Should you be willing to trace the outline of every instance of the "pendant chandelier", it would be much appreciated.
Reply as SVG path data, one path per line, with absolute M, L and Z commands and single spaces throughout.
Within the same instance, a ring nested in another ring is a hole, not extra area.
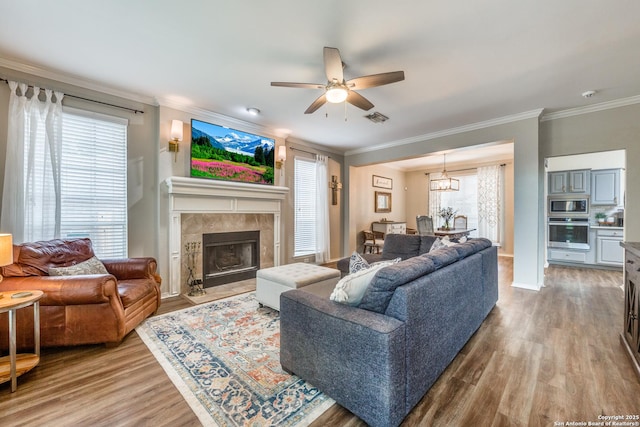
M 440 178 L 430 180 L 430 191 L 459 191 L 459 179 L 449 177 L 446 171 L 446 154 L 443 154 L 443 170 Z

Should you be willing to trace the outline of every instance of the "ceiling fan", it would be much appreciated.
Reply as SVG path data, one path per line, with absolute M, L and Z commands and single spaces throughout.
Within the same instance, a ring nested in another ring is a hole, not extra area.
M 344 80 L 343 69 L 343 64 L 338 48 L 324 47 L 323 53 L 325 69 L 327 80 L 327 84 L 311 83 L 271 82 L 271 86 L 275 86 L 299 88 L 324 89 L 326 91 L 310 105 L 305 112 L 305 114 L 311 114 L 327 102 L 334 103 L 347 102 L 366 111 L 370 109 L 374 106 L 371 102 L 355 91 L 357 90 L 384 85 L 404 80 L 404 71 L 397 71 L 377 74 L 359 77 L 346 81 Z

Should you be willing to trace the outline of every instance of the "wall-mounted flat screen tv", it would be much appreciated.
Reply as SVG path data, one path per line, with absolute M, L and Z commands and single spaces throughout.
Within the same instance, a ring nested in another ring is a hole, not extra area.
M 275 143 L 274 139 L 192 119 L 191 124 L 191 176 L 194 177 L 262 184 L 274 184 L 274 171 Z

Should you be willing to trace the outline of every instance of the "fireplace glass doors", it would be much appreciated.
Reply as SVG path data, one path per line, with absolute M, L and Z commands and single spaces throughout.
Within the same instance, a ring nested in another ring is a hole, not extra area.
M 203 279 L 205 288 L 252 278 L 255 278 L 260 264 L 259 250 L 260 244 L 260 231 L 244 231 L 240 232 L 208 233 L 203 235 Z

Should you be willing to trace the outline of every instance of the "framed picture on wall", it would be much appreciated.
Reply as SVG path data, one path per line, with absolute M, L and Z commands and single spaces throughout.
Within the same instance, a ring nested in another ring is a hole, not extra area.
M 391 211 L 392 203 L 391 205 L 392 199 L 391 200 L 392 194 L 388 192 L 383 192 L 375 191 L 375 213 L 390 213 Z
M 392 180 L 391 178 L 381 177 L 383 176 L 372 175 L 372 186 L 375 187 L 387 189 L 392 189 Z

